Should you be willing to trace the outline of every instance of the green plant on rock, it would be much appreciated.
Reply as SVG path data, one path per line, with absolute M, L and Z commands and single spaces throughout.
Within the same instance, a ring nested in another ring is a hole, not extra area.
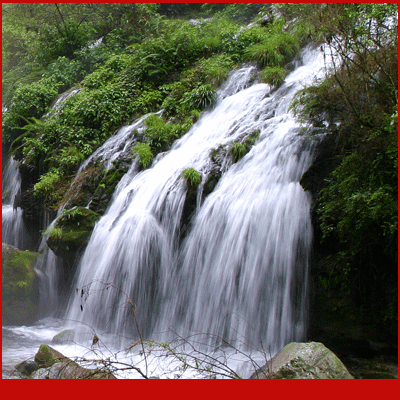
M 61 239 L 63 232 L 61 228 L 52 228 L 48 230 L 46 230 L 43 234 L 48 237 L 55 240 L 60 239 Z
M 193 168 L 186 168 L 182 173 L 182 177 L 193 187 L 199 186 L 202 180 L 202 174 L 197 171 Z
M 244 156 L 247 152 L 246 146 L 242 143 L 236 142 L 232 144 L 229 149 L 229 153 L 231 154 L 233 162 L 236 162 Z
M 204 110 L 205 108 L 210 107 L 214 105 L 216 101 L 216 91 L 210 84 L 206 84 L 198 87 L 194 89 L 183 97 L 183 104 L 188 108 L 192 108 L 200 110 Z
M 151 150 L 151 148 L 149 144 L 143 143 L 137 143 L 134 147 L 133 149 L 133 153 L 137 155 L 139 157 L 139 161 L 138 161 L 140 166 L 145 169 L 150 166 L 153 160 L 154 156 Z
M 67 171 L 78 167 L 84 159 L 84 155 L 78 150 L 76 146 L 71 145 L 71 146 L 66 147 L 61 150 L 61 153 L 58 161 L 60 166 L 64 168 L 63 169 Z
M 166 149 L 171 146 L 174 141 L 182 136 L 191 127 L 193 123 L 190 118 L 185 118 L 184 122 L 178 123 L 165 122 L 162 118 L 155 115 L 150 115 L 145 121 L 147 128 L 145 132 L 145 139 L 150 146 L 153 152 L 157 153 L 162 150 Z
M 235 64 L 233 61 L 231 56 L 226 54 L 219 54 L 210 58 L 201 60 L 199 65 L 201 72 L 205 77 L 205 82 L 211 84 L 213 87 L 221 85 L 225 80 L 230 72 L 233 68 Z
M 61 173 L 58 169 L 54 169 L 41 176 L 39 181 L 34 186 L 34 196 L 42 196 L 46 198 L 51 198 L 54 193 L 54 190 L 61 178 Z
M 298 51 L 300 47 L 300 37 L 290 32 L 283 30 L 283 21 L 278 21 L 263 34 L 259 36 L 259 41 L 247 47 L 244 52 L 245 58 L 250 61 L 256 61 L 262 69 L 267 66 L 273 67 L 282 66 L 290 60 Z
M 284 81 L 286 74 L 286 70 L 281 67 L 267 67 L 260 71 L 260 76 L 262 81 L 271 85 L 277 86 L 281 85 Z

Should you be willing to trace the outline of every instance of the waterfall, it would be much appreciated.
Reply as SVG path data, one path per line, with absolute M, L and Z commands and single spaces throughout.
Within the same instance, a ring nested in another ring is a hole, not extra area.
M 77 271 L 66 317 L 75 326 L 79 321 L 100 333 L 113 332 L 122 335 L 136 335 L 134 315 L 129 299 L 133 302 L 141 333 L 145 338 L 164 339 L 169 329 L 183 336 L 198 332 L 219 336 L 231 341 L 245 341 L 252 345 L 262 343 L 275 351 L 291 340 L 303 340 L 306 333 L 309 254 L 312 240 L 310 213 L 311 199 L 298 182 L 312 161 L 312 148 L 299 133 L 299 128 L 288 109 L 294 94 L 305 85 L 311 83 L 316 73 L 324 67 L 324 53 L 310 48 L 302 51 L 300 66 L 287 76 L 284 84 L 277 91 L 265 83 L 253 83 L 254 67 L 248 66 L 236 70 L 219 92 L 219 100 L 213 110 L 206 112 L 187 134 L 175 143 L 170 151 L 157 158 L 149 169 L 131 175 L 120 184 L 109 208 L 96 225 Z M 181 172 L 190 166 L 202 173 L 203 179 L 199 194 L 211 170 L 210 155 L 215 148 L 228 145 L 257 130 L 259 137 L 249 153 L 238 162 L 227 167 L 214 191 L 202 202 L 198 195 L 197 211 L 184 241 L 180 238 L 181 218 L 188 189 Z
M 18 162 L 12 157 L 11 157 L 2 175 L 2 242 L 12 245 L 21 249 L 26 249 L 28 246 L 28 238 L 26 228 L 23 221 L 23 212 L 19 205 L 21 186 L 21 179 L 18 168 Z

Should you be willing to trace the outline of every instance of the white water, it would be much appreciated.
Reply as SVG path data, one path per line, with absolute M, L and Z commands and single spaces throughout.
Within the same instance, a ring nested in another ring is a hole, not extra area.
M 66 315 L 67 326 L 80 327 L 87 333 L 80 337 L 80 345 L 54 346 L 68 356 L 88 355 L 94 332 L 101 338 L 100 346 L 91 357 L 96 358 L 99 350 L 115 352 L 138 338 L 131 305 L 127 301 L 126 293 L 134 303 L 141 333 L 144 338 L 165 341 L 173 339 L 172 331 L 186 338 L 193 334 L 205 333 L 200 343 L 219 345 L 221 335 L 238 348 L 265 348 L 269 357 L 291 340 L 304 340 L 307 324 L 308 262 L 311 243 L 310 200 L 299 184 L 299 179 L 312 161 L 312 151 L 298 134 L 298 128 L 287 108 L 295 92 L 311 82 L 324 65 L 324 53 L 308 50 L 302 53 L 303 65 L 291 73 L 278 91 L 272 93 L 269 85 L 257 84 L 247 87 L 253 72 L 250 67 L 238 71 L 221 90 L 219 102 L 214 110 L 205 114 L 182 139 L 176 142 L 171 151 L 157 158 L 150 169 L 139 173 L 132 167 L 118 186 L 109 209 L 97 224 L 77 272 L 75 284 Z M 203 184 L 210 171 L 210 151 L 221 144 L 226 145 L 255 130 L 260 130 L 259 141 L 245 157 L 226 171 L 214 191 L 199 207 L 185 243 L 179 243 L 180 220 L 187 188 L 180 172 L 191 166 L 203 174 Z M 54 332 L 54 321 L 45 321 L 30 329 L 47 343 Z M 232 358 L 232 366 L 248 377 L 252 370 Z M 15 352 L 3 350 L 3 364 L 9 362 Z M 11 334 L 20 335 L 19 327 L 9 327 Z M 164 367 L 152 364 L 156 375 Z M 137 348 L 131 362 L 137 362 L 139 358 Z M 33 355 L 37 350 L 37 342 L 31 350 Z M 259 357 L 259 353 L 253 353 L 252 357 Z
M 28 244 L 27 232 L 23 220 L 23 214 L 22 210 L 18 205 L 21 187 L 21 178 L 17 167 L 18 163 L 13 157 L 8 162 L 6 167 L 2 175 L 2 242 L 12 245 L 21 249 L 26 249 Z
M 277 350 L 289 341 L 304 339 L 307 320 L 307 277 L 309 250 L 311 244 L 310 199 L 299 184 L 299 179 L 311 163 L 310 149 L 305 149 L 303 138 L 298 135 L 298 128 L 288 109 L 293 95 L 325 64 L 320 51 L 302 53 L 304 65 L 288 76 L 284 85 L 273 94 L 267 84 L 256 84 L 244 90 L 237 83 L 238 76 L 250 80 L 251 67 L 237 71 L 226 86 L 231 91 L 232 84 L 240 87 L 238 94 L 220 92 L 221 100 L 214 110 L 203 116 L 182 139 L 176 142 L 172 149 L 149 169 L 138 174 L 119 192 L 108 211 L 97 224 L 78 270 L 76 286 L 80 290 L 71 298 L 66 319 L 82 322 L 99 332 L 111 332 L 135 337 L 135 323 L 127 296 L 134 302 L 141 333 L 145 338 L 165 339 L 169 327 L 183 336 L 198 332 L 221 336 L 235 343 L 243 341 L 254 346 L 262 341 L 264 346 Z M 250 152 L 224 175 L 218 186 L 199 209 L 194 225 L 183 247 L 178 242 L 180 220 L 186 193 L 186 185 L 180 174 L 185 168 L 192 167 L 203 173 L 203 182 L 209 171 L 211 149 L 231 142 L 249 132 L 260 130 L 260 139 Z

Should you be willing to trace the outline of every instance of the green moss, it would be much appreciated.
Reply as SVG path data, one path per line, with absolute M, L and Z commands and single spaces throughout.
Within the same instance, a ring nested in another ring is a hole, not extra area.
M 202 174 L 197 171 L 193 168 L 186 168 L 182 173 L 182 177 L 187 181 L 190 186 L 195 187 L 199 185 L 201 183 L 202 179 Z
M 278 86 L 282 84 L 283 83 L 286 76 L 286 72 L 284 68 L 277 66 L 279 67 L 267 67 L 260 71 L 261 80 L 266 83 L 270 84 L 271 85 Z
M 36 315 L 37 308 L 38 290 L 35 272 L 33 268 L 40 254 L 28 251 L 22 251 L 12 246 L 3 243 L 2 248 L 2 316 L 4 325 L 24 324 L 33 323 Z
M 142 168 L 146 169 L 149 165 L 150 166 L 153 160 L 154 156 L 149 145 L 145 143 L 137 143 L 134 147 L 133 149 L 133 153 L 137 155 L 139 158 L 139 164 Z
M 50 233 L 47 239 L 47 243 L 52 250 L 65 261 L 70 264 L 73 263 L 76 257 L 76 252 L 83 250 L 88 241 L 94 226 L 100 215 L 92 210 L 82 207 L 75 207 L 68 210 L 64 210 L 63 214 L 58 218 L 53 229 L 49 232 L 44 233 Z M 58 234 L 52 234 L 55 230 Z
M 45 344 L 41 344 L 38 351 L 35 357 L 35 361 L 43 367 L 48 367 L 59 361 L 59 359 L 54 353 L 51 349 L 50 347 Z
M 231 155 L 233 162 L 237 162 L 238 161 L 247 153 L 246 146 L 242 143 L 234 142 L 230 147 L 229 152 Z

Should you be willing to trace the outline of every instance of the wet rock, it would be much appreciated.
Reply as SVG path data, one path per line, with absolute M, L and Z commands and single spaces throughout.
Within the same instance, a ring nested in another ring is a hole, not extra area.
M 58 256 L 62 258 L 66 267 L 67 271 L 65 271 L 66 275 L 72 275 L 75 262 L 81 252 L 83 252 L 87 244 L 95 223 L 100 217 L 98 213 L 83 207 L 75 207 L 69 210 L 65 210 L 61 216 L 57 218 L 53 228 L 47 232 L 48 236 L 47 243 L 51 250 Z
M 3 243 L 2 246 L 2 321 L 3 325 L 24 325 L 32 323 L 36 320 L 37 315 L 39 291 L 38 286 L 38 280 L 34 270 L 34 266 L 40 254 L 28 251 L 23 251 L 11 245 Z
M 338 357 L 321 343 L 316 342 L 300 343 L 292 342 L 284 347 L 274 358 L 259 370 L 252 375 L 249 379 L 354 379 L 345 366 Z
M 110 372 L 97 369 L 90 369 L 82 367 L 74 361 L 66 357 L 62 354 L 48 345 L 42 344 L 40 347 L 38 352 L 35 356 L 35 360 L 39 366 L 38 370 L 34 371 L 30 377 L 33 379 L 116 379 L 114 375 Z
M 33 361 L 23 361 L 14 368 L 23 375 L 28 376 L 26 375 L 30 375 L 39 368 L 39 366 L 37 362 Z
M 60 332 L 52 338 L 52 343 L 56 344 L 60 344 L 71 343 L 74 339 L 75 335 L 75 331 L 70 329 L 68 329 Z

